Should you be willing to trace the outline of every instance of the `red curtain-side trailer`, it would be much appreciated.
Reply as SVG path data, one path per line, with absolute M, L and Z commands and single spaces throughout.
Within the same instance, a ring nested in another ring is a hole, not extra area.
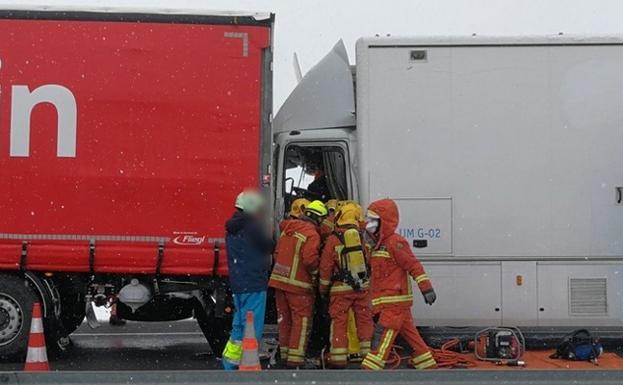
M 224 223 L 231 214 L 236 194 L 246 187 L 257 187 L 270 159 L 271 43 L 273 16 L 269 14 L 220 14 L 109 12 L 18 11 L 0 11 L 0 251 L 0 272 L 12 279 L 28 273 L 37 294 L 37 283 L 57 274 L 87 276 L 85 296 L 98 276 L 174 277 L 226 277 L 227 267 L 223 244 Z

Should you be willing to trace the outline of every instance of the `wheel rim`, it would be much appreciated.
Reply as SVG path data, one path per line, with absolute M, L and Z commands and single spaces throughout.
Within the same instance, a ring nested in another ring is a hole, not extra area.
M 17 338 L 23 326 L 23 312 L 18 302 L 12 297 L 4 293 L 0 293 L 0 347 L 9 344 Z

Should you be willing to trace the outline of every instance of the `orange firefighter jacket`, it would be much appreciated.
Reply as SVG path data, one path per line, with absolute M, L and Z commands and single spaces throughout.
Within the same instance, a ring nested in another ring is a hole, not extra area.
M 329 214 L 329 216 L 323 220 L 322 224 L 321 222 L 319 233 L 320 231 L 321 238 L 324 242 L 334 231 L 336 226 L 335 225 L 335 215 L 333 214 Z
M 399 221 L 398 209 L 394 201 L 390 199 L 383 199 L 372 203 L 368 209 L 380 217 L 380 225 L 378 241 L 372 248 L 370 259 L 372 273 L 371 284 L 371 293 L 373 310 L 376 314 L 386 307 L 410 307 L 413 301 L 412 284 L 411 277 L 416 282 L 421 292 L 425 293 L 432 290 L 432 284 L 423 267 L 411 250 L 410 246 L 404 238 L 395 232 Z
M 330 291 L 331 295 L 343 293 L 351 293 L 355 291 L 351 286 L 339 280 L 334 280 L 335 275 L 339 272 L 340 263 L 339 259 L 341 250 L 344 246 L 338 235 L 334 233 L 328 237 L 323 248 L 320 260 L 319 279 L 319 288 L 320 294 L 325 295 Z M 359 292 L 366 292 L 369 287 L 369 282 L 365 282 L 363 286 Z M 335 232 L 337 233 L 341 233 L 347 229 L 337 228 Z
M 280 224 L 281 236 L 277 243 L 274 255 L 275 264 L 269 282 L 270 287 L 296 293 L 312 293 L 317 279 L 319 260 L 320 237 L 316 225 L 307 219 L 286 219 Z

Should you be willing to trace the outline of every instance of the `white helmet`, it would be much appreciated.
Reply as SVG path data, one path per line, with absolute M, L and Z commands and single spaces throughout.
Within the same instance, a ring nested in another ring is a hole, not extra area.
M 235 207 L 241 210 L 246 213 L 251 214 L 257 214 L 264 207 L 265 201 L 261 194 L 254 190 L 246 190 L 237 195 L 235 203 Z

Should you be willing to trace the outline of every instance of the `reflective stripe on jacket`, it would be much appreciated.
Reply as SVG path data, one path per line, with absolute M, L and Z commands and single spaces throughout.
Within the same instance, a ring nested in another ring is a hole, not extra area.
M 323 241 L 327 239 L 334 232 L 335 228 L 334 218 L 333 215 L 328 216 L 330 217 L 325 218 L 322 222 L 320 226 L 319 231 L 321 238 Z
M 412 277 L 416 282 L 421 292 L 425 293 L 432 290 L 432 285 L 422 265 L 413 253 L 409 244 L 404 238 L 395 232 L 398 222 L 398 210 L 396 205 L 392 200 L 385 199 L 371 203 L 369 209 L 380 216 L 380 239 L 372 251 L 370 260 L 372 272 L 371 294 L 373 306 L 375 313 L 388 306 L 399 306 L 410 307 L 413 301 L 412 284 Z
M 269 286 L 286 291 L 299 293 L 312 292 L 317 278 L 319 259 L 320 237 L 314 224 L 304 219 L 293 219 L 282 222 L 281 229 L 281 236 L 278 240 L 274 256 L 275 264 L 270 279 Z

